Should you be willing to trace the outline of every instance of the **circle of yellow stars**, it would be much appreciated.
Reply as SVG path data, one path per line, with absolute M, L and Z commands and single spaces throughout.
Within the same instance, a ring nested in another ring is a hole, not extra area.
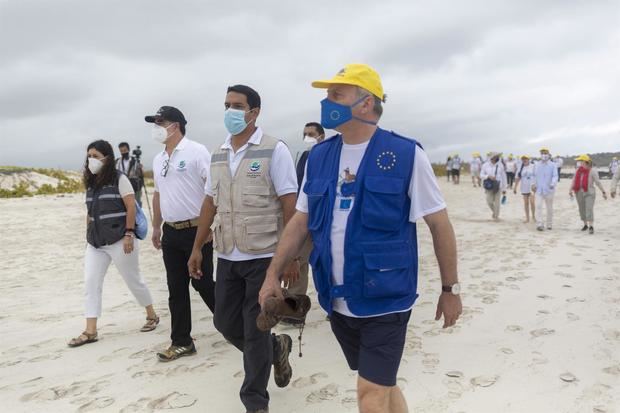
M 383 170 L 389 170 L 393 168 L 395 166 L 396 162 L 396 156 L 394 152 L 390 151 L 383 151 L 378 157 L 376 161 L 378 167 Z M 386 165 L 382 165 L 382 161 L 384 157 L 388 157 L 388 156 L 392 159 Z

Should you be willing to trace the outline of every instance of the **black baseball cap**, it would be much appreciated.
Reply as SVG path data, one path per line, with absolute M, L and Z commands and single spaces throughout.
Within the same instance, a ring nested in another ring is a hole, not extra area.
M 153 123 L 157 120 L 166 120 L 172 122 L 177 122 L 183 125 L 188 124 L 182 112 L 178 109 L 174 107 L 170 106 L 162 106 L 155 115 L 149 116 L 145 116 L 145 121 L 149 123 Z

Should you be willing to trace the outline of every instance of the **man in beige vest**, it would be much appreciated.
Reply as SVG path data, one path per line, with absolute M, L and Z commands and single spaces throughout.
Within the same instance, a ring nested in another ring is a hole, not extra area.
M 297 182 L 294 163 L 286 144 L 265 134 L 255 124 L 261 108 L 260 97 L 256 91 L 245 85 L 229 86 L 225 101 L 225 126 L 230 133 L 225 142 L 211 157 L 211 170 L 207 193 L 202 208 L 193 252 L 188 263 L 189 271 L 193 277 L 201 278 L 201 258 L 200 249 L 209 237 L 213 228 L 214 247 L 218 253 L 216 277 L 216 305 L 214 317 L 215 326 L 229 342 L 243 352 L 245 376 L 240 393 L 241 400 L 248 412 L 268 412 L 269 396 L 267 389 L 272 364 L 276 384 L 280 387 L 288 386 L 293 371 L 287 359 L 292 347 L 292 339 L 287 334 L 277 335 L 257 330 L 256 320 L 259 313 L 258 294 L 284 225 L 295 213 Z M 286 268 L 284 278 L 293 282 L 299 275 L 299 262 L 294 260 Z

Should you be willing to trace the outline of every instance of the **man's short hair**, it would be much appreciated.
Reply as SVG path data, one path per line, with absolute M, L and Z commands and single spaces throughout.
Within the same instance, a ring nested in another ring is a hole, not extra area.
M 383 111 L 382 103 L 386 101 L 387 95 L 384 94 L 382 99 L 372 94 L 372 93 L 365 89 L 358 86 L 357 89 L 358 95 L 360 98 L 366 96 L 371 96 L 374 100 L 373 111 L 379 119 L 382 115 Z
M 316 122 L 310 122 L 306 124 L 305 127 L 314 127 L 320 135 L 325 135 L 325 132 L 323 126 Z
M 245 95 L 250 109 L 259 108 L 261 107 L 261 99 L 259 95 L 255 90 L 248 86 L 244 85 L 236 85 L 232 86 L 229 86 L 226 93 L 233 92 L 239 93 Z
M 126 142 L 123 142 L 119 143 L 118 147 L 119 149 L 123 147 L 126 147 L 129 151 L 130 147 L 129 144 Z

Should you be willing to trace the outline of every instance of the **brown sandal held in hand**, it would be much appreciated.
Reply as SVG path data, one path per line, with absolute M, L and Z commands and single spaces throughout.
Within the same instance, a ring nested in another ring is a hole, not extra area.
M 160 320 L 158 316 L 155 316 L 155 318 L 151 318 L 147 317 L 146 319 L 147 321 L 140 330 L 142 332 L 147 332 L 152 331 L 156 328 L 159 323 Z
M 72 339 L 68 344 L 69 347 L 76 347 L 81 346 L 85 344 L 92 343 L 98 341 L 98 333 L 96 332 L 91 334 L 85 331 L 78 337 Z

